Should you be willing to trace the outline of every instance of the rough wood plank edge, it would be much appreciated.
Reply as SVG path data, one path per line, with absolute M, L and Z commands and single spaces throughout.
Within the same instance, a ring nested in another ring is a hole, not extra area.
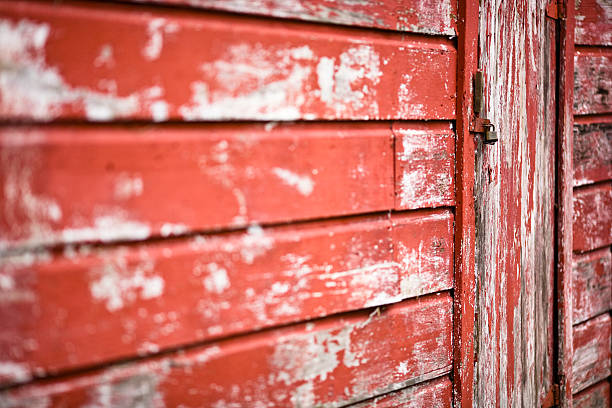
M 350 405 L 350 408 L 401 408 L 424 407 L 429 407 L 434 406 L 439 408 L 446 407 L 450 408 L 452 405 L 452 382 L 448 376 L 444 376 L 390 393 L 376 397 L 367 401 L 361 402 L 354 405 Z
M 479 0 L 460 0 L 458 7 L 458 26 L 457 91 L 456 161 L 455 178 L 456 209 L 455 216 L 455 269 L 453 347 L 453 407 L 473 407 L 474 373 L 475 359 L 474 355 L 475 291 L 475 221 L 474 196 L 475 154 L 474 136 L 468 131 L 473 112 L 472 103 L 473 98 L 472 75 L 477 69 Z
M 612 403 L 611 398 L 611 387 L 610 378 L 592 386 L 574 395 L 574 404 L 576 408 L 601 408 L 610 407 Z
M 250 14 L 280 18 L 285 18 L 326 23 L 375 28 L 428 34 L 433 35 L 456 35 L 456 0 L 407 1 L 403 0 L 379 1 L 306 0 L 289 1 L 285 0 L 252 1 L 236 0 L 231 1 L 207 0 L 122 0 L 143 3 L 155 3 L 170 6 L 182 6 Z
M 566 18 L 559 21 L 558 72 L 557 112 L 556 171 L 556 263 L 557 329 L 557 378 L 560 388 L 560 403 L 562 408 L 572 408 L 573 329 L 572 290 L 573 240 L 573 170 L 572 166 L 573 154 L 573 118 L 574 62 L 574 51 L 575 13 L 574 0 L 563 0 L 563 5 L 566 10 Z

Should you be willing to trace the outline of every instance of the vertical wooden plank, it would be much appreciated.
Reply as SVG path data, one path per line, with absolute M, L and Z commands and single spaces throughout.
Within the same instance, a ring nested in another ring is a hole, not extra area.
M 485 79 L 485 108 L 481 116 L 490 119 L 497 129 L 499 140 L 495 145 L 485 145 L 479 142 L 477 148 L 475 191 L 476 230 L 476 265 L 478 289 L 476 406 L 539 406 L 553 384 L 553 352 L 554 222 L 556 99 L 555 22 L 546 17 L 546 2 L 485 0 L 481 2 L 480 41 L 480 63 Z
M 555 217 L 556 239 L 555 244 L 556 248 L 557 316 L 557 378 L 560 389 L 560 403 L 563 408 L 572 408 L 573 326 L 572 274 L 573 260 L 573 205 L 572 201 L 573 191 L 573 170 L 572 166 L 573 150 L 573 133 L 574 49 L 575 17 L 574 0 L 563 0 L 561 4 L 566 12 L 566 17 L 559 22 L 558 97 L 557 106 L 556 187 L 556 212 Z
M 475 141 L 469 130 L 473 112 L 472 103 L 473 98 L 472 77 L 477 68 L 478 42 L 479 0 L 460 0 L 458 7 L 458 30 L 459 34 L 458 47 L 457 86 L 457 128 L 455 183 L 456 210 L 455 215 L 455 273 L 454 322 L 453 331 L 454 335 L 453 352 L 454 357 L 453 374 L 453 399 L 454 407 L 472 407 L 474 403 L 474 375 L 475 353 L 474 343 L 475 303 L 475 214 L 474 207 Z

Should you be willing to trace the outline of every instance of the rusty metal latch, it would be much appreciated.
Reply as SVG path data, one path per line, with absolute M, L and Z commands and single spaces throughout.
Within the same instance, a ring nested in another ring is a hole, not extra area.
M 489 119 L 483 118 L 480 116 L 484 109 L 484 77 L 482 71 L 477 71 L 474 75 L 474 117 L 470 125 L 470 131 L 473 133 L 479 133 L 483 134 L 483 143 L 488 144 L 495 144 L 498 140 L 497 132 L 494 125 Z

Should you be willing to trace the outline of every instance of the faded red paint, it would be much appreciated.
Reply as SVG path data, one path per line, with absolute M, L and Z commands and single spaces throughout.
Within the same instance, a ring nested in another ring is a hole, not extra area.
M 576 393 L 612 375 L 612 321 L 609 314 L 604 314 L 574 327 L 574 332 L 573 337 L 574 342 L 573 375 L 573 391 Z
M 612 179 L 612 116 L 591 118 L 593 117 L 588 116 L 585 118 L 577 118 L 574 130 L 574 149 L 573 154 L 574 176 L 574 186 L 578 186 Z
M 4 204 L 0 221 L 0 234 L 3 246 L 13 246 L 144 239 L 150 236 L 172 236 L 213 229 L 244 226 L 253 223 L 267 223 L 381 211 L 393 208 L 393 136 L 388 124 L 354 124 L 348 132 L 344 125 L 310 125 L 274 126 L 254 125 L 160 126 L 153 129 L 147 126 L 103 126 L 5 127 L 0 132 L 0 199 Z M 414 182 L 424 184 L 437 175 L 423 173 Z M 420 202 L 415 199 L 410 200 L 410 208 L 419 208 L 434 201 Z M 452 180 L 448 179 L 445 189 L 452 190 Z M 429 127 L 420 127 L 422 135 L 426 135 Z
M 610 380 L 600 383 L 575 395 L 574 400 L 574 407 L 579 408 L 593 408 L 608 407 L 612 405 L 611 394 L 611 387 Z
M 575 43 L 589 45 L 603 45 L 612 46 L 612 19 L 610 15 L 612 7 L 609 1 L 605 0 L 580 0 L 570 4 L 575 4 L 576 10 L 575 19 L 576 23 L 575 36 Z
M 574 213 L 573 228 L 574 234 L 573 245 L 573 249 L 580 252 L 587 251 L 607 246 L 612 245 L 612 209 L 612 181 L 599 184 L 586 186 L 575 190 L 574 195 Z
M 573 321 L 575 325 L 588 319 L 612 309 L 612 259 L 609 247 L 604 249 L 592 252 L 582 255 L 575 256 L 572 278 L 573 304 Z
M 206 236 L 107 249 L 87 248 L 66 249 L 55 256 L 43 252 L 36 258 L 17 256 L 4 258 L 0 269 L 2 276 L 13 281 L 12 287 L 0 290 L 1 297 L 5 299 L 0 314 L 0 361 L 9 361 L 22 367 L 28 378 L 40 372 L 56 372 L 137 355 L 153 354 L 167 348 L 341 312 L 392 303 L 407 298 L 452 288 L 453 221 L 451 212 L 445 210 L 387 217 L 371 217 L 266 229 L 252 227 L 245 233 Z
M 14 407 L 25 407 L 44 401 L 50 407 L 65 405 L 76 406 L 105 400 L 114 405 L 130 406 L 137 401 L 174 407 L 180 404 L 212 406 L 216 403 L 241 406 L 257 401 L 264 406 L 311 406 L 316 403 L 336 406 L 397 389 L 410 384 L 447 373 L 451 370 L 451 350 L 452 304 L 448 293 L 400 303 L 380 312 L 369 310 L 349 315 L 252 335 L 122 366 L 97 371 L 90 374 L 51 381 L 46 384 L 28 386 L 8 392 L 4 397 Z M 398 336 L 397 333 L 411 333 L 411 336 Z
M 408 408 L 425 407 L 448 408 L 452 407 L 452 381 L 446 376 L 441 378 L 436 379 L 376 398 L 368 402 L 352 405 L 353 408 Z
M 60 7 L 48 2 L 2 2 L 0 8 L 3 28 L 14 40 L 2 63 L 18 69 L 2 73 L 6 77 L 0 90 L 0 118 L 25 120 L 84 119 L 95 121 L 130 119 L 161 121 L 174 120 L 199 121 L 203 120 L 392 119 L 453 119 L 455 112 L 455 75 L 456 55 L 453 43 L 448 39 L 325 27 L 300 23 L 270 22 L 263 27 L 257 19 L 224 15 L 195 14 L 179 10 L 158 10 L 111 4 L 62 3 Z M 79 58 L 71 58 L 73 48 L 79 49 Z
M 612 48 L 602 48 L 583 47 L 585 48 L 577 48 L 574 63 L 575 67 L 574 104 L 574 110 L 575 114 L 591 114 L 612 113 L 612 66 Z

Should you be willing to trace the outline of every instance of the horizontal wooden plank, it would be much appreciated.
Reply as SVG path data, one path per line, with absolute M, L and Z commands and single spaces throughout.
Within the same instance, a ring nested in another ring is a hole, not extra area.
M 425 407 L 448 408 L 452 407 L 452 381 L 446 376 L 443 377 L 387 394 L 366 402 L 351 405 L 352 408 L 406 408 Z
M 574 71 L 574 114 L 593 114 L 608 113 L 612 112 L 612 69 L 612 48 L 583 48 L 576 51 L 574 62 L 575 66 Z
M 612 183 L 608 182 L 579 188 L 574 190 L 573 205 L 573 249 L 576 251 L 588 251 L 607 246 L 612 244 Z
M 604 314 L 574 327 L 573 340 L 574 351 L 573 362 L 573 385 L 572 389 L 574 393 L 578 392 L 589 386 L 594 384 L 611 375 L 612 353 L 612 322 L 609 314 Z
M 575 32 L 575 43 L 589 45 L 612 45 L 612 4 L 607 0 L 581 0 L 575 2 L 576 6 L 575 23 L 576 21 Z
M 454 180 L 455 164 L 455 137 L 454 132 L 450 124 L 441 124 L 435 127 L 422 125 L 418 127 L 414 125 L 410 127 L 400 123 L 394 123 L 393 130 L 395 137 L 395 150 L 396 154 L 395 165 L 396 184 L 395 189 L 395 209 L 411 209 L 427 207 L 453 206 L 455 202 Z
M 612 262 L 610 248 L 605 248 L 601 250 L 575 256 L 572 277 L 573 309 L 573 323 L 578 324 L 596 315 L 612 309 Z
M 161 4 L 186 6 L 284 18 L 289 18 L 309 21 L 386 29 L 438 35 L 456 35 L 456 29 L 457 7 L 456 0 L 384 0 L 375 2 L 347 0 L 297 0 L 293 1 L 281 0 L 231 0 L 227 1 L 209 0 L 131 0 L 139 2 L 149 2 Z
M 603 381 L 598 384 L 574 396 L 573 401 L 573 406 L 576 408 L 603 408 L 612 406 L 611 396 L 611 386 L 609 381 Z
M 452 300 L 447 292 L 401 303 L 368 315 L 369 311 L 359 312 L 340 318 L 333 318 L 229 340 L 173 354 L 169 356 L 119 366 L 85 375 L 51 381 L 44 385 L 33 384 L 10 390 L 0 396 L 13 407 L 24 407 L 44 401 L 47 407 L 97 405 L 104 401 L 111 406 L 194 406 L 248 406 L 255 403 L 263 407 L 288 406 L 337 406 L 375 396 L 413 384 L 431 376 L 447 374 L 451 367 Z
M 603 123 L 581 124 L 575 124 L 574 129 L 573 156 L 574 178 L 574 186 L 578 186 L 595 182 L 612 179 L 612 116 L 609 122 Z
M 5 375 L 4 382 L 20 382 L 46 372 L 55 372 L 127 357 L 155 353 L 160 350 L 237 333 L 352 310 L 391 303 L 410 297 L 452 288 L 453 224 L 452 212 L 443 210 L 388 216 L 364 217 L 263 229 L 253 226 L 246 232 L 164 241 L 111 248 L 68 248 L 61 254 L 28 254 L 0 259 L 0 360 L 20 369 L 11 377 Z
M 337 119 L 453 119 L 455 114 L 455 85 L 456 53 L 453 43 L 447 39 L 297 23 L 266 21 L 245 17 L 128 5 L 64 2 L 60 4 L 17 1 L 0 3 L 1 42 L 9 47 L 0 63 L 0 119 L 43 120 L 69 118 L 103 121 L 130 119 L 162 121 L 171 120 L 191 121 L 240 119 L 255 120 Z M 74 58 L 74 49 L 79 49 L 79 58 Z
M 0 247 L 51 245 L 60 243 L 132 240 L 212 229 L 244 226 L 253 223 L 270 223 L 390 210 L 394 202 L 393 136 L 388 124 L 353 124 L 349 127 L 339 124 L 296 125 L 287 126 L 239 125 L 102 126 L 5 127 L 0 130 L 0 199 L 3 204 L 0 219 Z M 417 208 L 421 202 L 417 198 L 410 203 Z

